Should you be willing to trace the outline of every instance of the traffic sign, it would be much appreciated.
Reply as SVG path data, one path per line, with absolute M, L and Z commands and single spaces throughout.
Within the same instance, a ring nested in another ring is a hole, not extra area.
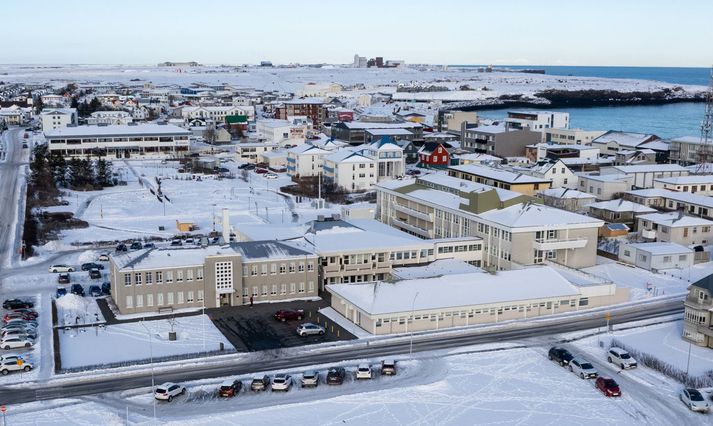
M 3 414 L 5 413 L 7 409 L 5 405 L 1 405 L 3 406 L 0 406 L 0 412 L 4 413 Z

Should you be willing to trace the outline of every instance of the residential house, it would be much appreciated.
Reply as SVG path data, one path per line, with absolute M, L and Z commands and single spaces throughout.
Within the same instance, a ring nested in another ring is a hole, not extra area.
M 637 218 L 642 215 L 657 212 L 657 210 L 647 206 L 620 199 L 596 202 L 588 205 L 589 215 L 596 218 L 603 220 L 608 223 L 621 223 L 625 224 L 631 229 L 635 229 L 637 222 Z
M 304 177 L 314 177 L 319 176 L 322 172 L 323 157 L 331 153 L 328 151 L 313 145 L 305 143 L 287 150 L 287 174 L 291 177 L 295 178 Z
M 545 205 L 568 211 L 580 213 L 584 213 L 588 211 L 588 205 L 593 203 L 597 200 L 594 195 L 576 190 L 567 188 L 550 188 L 540 192 L 537 196 L 542 199 Z
M 71 125 L 78 126 L 78 116 L 76 108 L 66 108 L 48 109 L 46 108 L 40 112 L 40 123 L 43 130 L 50 130 Z
M 131 114 L 125 111 L 119 110 L 115 111 L 97 111 L 90 114 L 86 121 L 88 125 L 125 125 L 133 122 L 133 118 Z
M 551 181 L 551 188 L 567 188 L 576 189 L 578 186 L 578 181 L 577 177 L 562 160 L 544 160 L 539 162 L 530 168 L 518 168 L 517 171 L 538 178 Z
M 593 175 L 591 174 L 579 173 L 578 178 L 579 190 L 596 196 L 599 201 L 609 200 L 620 197 L 623 193 L 631 188 L 632 176 L 621 174 Z
M 650 241 L 660 241 L 677 243 L 688 246 L 693 245 L 706 245 L 713 242 L 713 235 L 712 231 L 713 221 L 697 217 L 687 216 L 681 212 L 671 212 L 667 213 L 654 213 L 638 216 L 638 228 L 642 237 Z
M 263 154 L 277 150 L 280 146 L 275 143 L 251 142 L 243 142 L 235 145 L 236 158 L 245 162 L 256 164 L 260 158 Z
M 600 149 L 601 154 L 606 155 L 616 155 L 617 152 L 624 150 L 633 150 L 646 143 L 661 139 L 657 136 L 652 134 L 644 134 L 640 133 L 617 131 L 611 130 L 592 140 L 592 146 Z
M 418 156 L 418 162 L 419 166 L 427 168 L 437 168 L 444 169 L 451 165 L 451 156 L 443 143 L 437 142 L 425 142 L 417 152 Z
M 648 189 L 642 190 L 629 191 L 624 194 L 624 198 L 642 204 L 654 207 L 661 210 L 678 211 L 682 211 L 690 215 L 713 220 L 713 197 L 685 192 L 672 191 L 663 189 Z
M 713 348 L 713 275 L 709 275 L 697 281 L 688 287 L 688 294 L 684 302 L 683 339 L 699 346 Z
M 677 164 L 644 164 L 642 165 L 628 165 L 605 167 L 600 168 L 600 175 L 613 175 L 622 174 L 632 177 L 631 181 L 632 189 L 654 188 L 654 179 L 669 177 L 685 176 L 689 175 L 689 170 Z
M 647 270 L 654 272 L 667 269 L 682 269 L 691 267 L 694 263 L 694 250 L 679 244 L 667 242 L 651 242 L 649 243 L 622 243 L 619 248 L 619 261 Z
M 331 136 L 336 139 L 354 145 L 365 143 L 368 139 L 366 134 L 367 130 L 372 132 L 372 139 L 379 139 L 383 136 L 377 136 L 373 133 L 379 130 L 387 133 L 397 131 L 401 132 L 402 139 L 414 140 L 422 138 L 423 134 L 423 128 L 421 124 L 410 122 L 391 122 L 353 121 L 351 122 L 342 122 L 334 123 L 331 127 Z M 407 135 L 402 130 L 408 131 L 411 135 Z
M 370 190 L 377 181 L 376 162 L 374 159 L 357 152 L 347 149 L 343 149 L 332 153 L 323 157 L 323 167 L 324 177 L 335 184 L 340 188 L 349 192 Z
M 708 196 L 713 196 L 713 175 L 691 175 L 685 176 L 655 178 L 653 184 L 654 188 L 666 189 L 672 191 L 686 192 L 699 195 Z
M 552 182 L 548 179 L 528 175 L 523 173 L 518 173 L 507 170 L 472 164 L 467 165 L 462 165 L 452 166 L 448 168 L 448 172 L 449 176 L 490 186 L 509 190 L 527 195 L 534 196 L 539 192 L 550 188 Z

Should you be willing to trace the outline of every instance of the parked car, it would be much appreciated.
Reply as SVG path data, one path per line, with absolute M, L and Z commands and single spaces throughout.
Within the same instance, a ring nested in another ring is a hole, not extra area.
M 22 328 L 12 328 L 4 330 L 0 333 L 3 338 L 10 336 L 18 337 L 22 337 L 34 340 L 37 338 L 37 333 L 36 329 L 30 328 L 20 329 Z
M 220 397 L 232 397 L 237 395 L 240 391 L 242 387 L 242 382 L 236 379 L 232 381 L 228 380 L 222 383 L 219 388 L 218 393 Z
M 155 389 L 154 395 L 155 399 L 160 400 L 165 400 L 171 402 L 174 397 L 185 394 L 186 388 L 180 385 L 171 382 L 167 382 L 159 386 Z
M 290 375 L 284 374 L 278 374 L 273 377 L 271 388 L 272 391 L 289 391 L 292 384 L 292 379 Z
M 270 378 L 266 375 L 262 376 L 256 376 L 252 379 L 250 387 L 252 391 L 264 391 L 268 389 L 270 382 Z
M 548 355 L 548 359 L 558 363 L 562 366 L 566 366 L 573 359 L 573 355 L 567 350 L 563 348 L 553 347 L 549 350 Z
M 325 335 L 325 328 L 315 324 L 310 323 L 306 323 L 298 326 L 296 330 L 297 334 L 303 337 L 310 335 Z
M 109 295 L 111 292 L 111 283 L 109 282 L 103 282 L 101 286 L 102 294 L 105 295 Z
M 91 285 L 89 288 L 89 294 L 93 297 L 98 297 L 102 296 L 102 292 L 101 288 L 97 285 Z
M 37 321 L 35 320 L 28 320 L 20 318 L 16 318 L 12 319 L 8 320 L 10 321 L 5 321 L 5 327 L 16 325 L 37 327 L 38 325 Z
M 273 318 L 280 321 L 284 322 L 288 320 L 301 320 L 304 316 L 304 311 L 300 309 L 298 310 L 279 310 L 273 314 Z
M 607 359 L 609 363 L 613 363 L 620 366 L 622 369 L 631 368 L 636 368 L 637 364 L 636 360 L 625 350 L 617 347 L 613 347 L 609 349 L 607 355 Z
M 49 272 L 52 273 L 60 273 L 60 272 L 64 273 L 69 272 L 73 272 L 75 271 L 74 267 L 66 265 L 60 264 L 56 264 L 58 265 L 53 265 L 49 267 Z
M 172 246 L 181 246 L 183 244 L 181 240 L 179 239 L 173 239 L 170 244 Z
M 116 251 L 119 252 L 124 252 L 128 251 L 127 245 L 123 243 L 119 243 L 116 247 Z
M 592 366 L 593 365 L 584 359 L 575 357 L 569 363 L 569 370 L 583 379 L 594 378 L 598 377 L 598 371 Z
M 708 412 L 710 408 L 710 404 L 706 401 L 701 392 L 696 389 L 691 388 L 687 388 L 682 390 L 679 395 L 680 400 L 692 411 L 704 412 Z
M 265 175 L 264 173 L 264 178 L 269 179 L 277 179 L 278 177 L 278 175 L 274 173 L 266 173 Z
M 330 385 L 340 385 L 343 383 L 345 376 L 345 369 L 341 367 L 334 367 L 329 369 L 327 373 L 326 379 L 326 383 Z
M 75 283 L 76 284 L 72 284 L 70 291 L 73 294 L 84 297 L 85 295 L 84 289 L 82 285 Z
M 14 324 L 6 325 L 0 328 L 0 335 L 11 331 L 16 334 L 18 333 L 23 334 L 27 334 L 31 336 L 34 335 L 36 339 L 37 334 L 36 327 L 29 325 L 16 323 Z
M 621 392 L 618 384 L 612 378 L 600 376 L 596 379 L 595 383 L 595 387 L 607 396 L 610 397 L 616 397 L 621 396 Z
M 138 250 L 143 248 L 143 244 L 142 243 L 138 241 L 135 241 L 130 245 L 130 249 L 133 250 Z
M 27 372 L 32 371 L 33 365 L 21 358 L 15 359 L 9 359 L 0 361 L 0 372 L 2 375 L 6 375 L 13 371 L 23 371 Z
M 25 361 L 23 356 L 19 354 L 9 353 L 11 354 L 0 355 L 0 362 L 7 361 L 22 359 L 24 361 Z
M 34 302 L 18 299 L 8 299 L 3 302 L 3 308 L 6 309 L 32 308 L 34 307 Z
M 356 379 L 372 379 L 372 370 L 369 364 L 360 364 L 357 368 L 356 375 Z
M 27 315 L 22 313 L 11 312 L 6 314 L 3 317 L 3 321 L 6 323 L 12 320 L 16 319 L 20 319 L 24 321 L 36 320 L 36 316 Z
M 24 348 L 22 347 L 28 348 L 34 345 L 34 343 L 32 339 L 16 336 L 10 336 L 4 337 L 0 341 L 0 347 L 6 350 L 10 349 L 19 348 Z
M 68 273 L 61 273 L 58 275 L 57 282 L 60 284 L 69 284 L 71 280 L 70 274 Z
M 13 309 L 12 312 L 15 313 L 21 314 L 31 318 L 31 319 L 35 319 L 39 316 L 38 312 L 32 309 L 26 308 L 21 308 L 17 309 Z
M 84 271 L 89 271 L 93 269 L 104 269 L 104 266 L 100 264 L 92 262 L 87 262 L 89 263 L 83 263 L 81 266 L 81 270 Z
M 143 246 L 144 249 L 153 248 L 155 248 L 155 244 L 151 242 L 147 242 L 149 243 L 145 243 Z
M 105 253 L 103 253 L 98 256 L 98 261 L 107 262 L 109 261 L 109 254 Z
M 319 373 L 316 371 L 310 370 L 312 371 L 307 371 L 303 373 L 300 384 L 302 388 L 309 387 L 317 387 L 319 383 Z
M 89 271 L 89 275 L 90 279 L 101 279 L 102 277 L 102 275 L 99 269 L 94 268 Z
M 59 298 L 67 294 L 67 288 L 62 286 L 58 286 L 56 290 L 56 298 Z
M 257 168 L 253 171 L 258 174 L 266 174 L 270 172 L 266 169 L 262 168 Z
M 382 361 L 381 368 L 381 375 L 396 375 L 396 362 L 393 360 L 387 359 L 389 360 L 386 360 Z
M 420 175 L 421 172 L 418 170 L 414 169 L 406 171 L 406 174 L 411 176 Z

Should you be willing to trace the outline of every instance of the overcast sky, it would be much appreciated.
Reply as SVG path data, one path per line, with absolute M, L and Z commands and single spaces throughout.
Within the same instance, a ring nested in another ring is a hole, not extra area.
M 442 0 L 436 1 L 402 0 L 255 0 L 251 1 L 185 0 L 82 0 L 2 0 L 0 27 L 0 63 L 153 64 L 164 61 L 197 61 L 207 64 L 241 64 L 270 60 L 276 63 L 351 63 L 354 54 L 404 60 L 408 63 L 456 64 L 675 66 L 711 66 L 713 62 L 713 1 L 705 0 L 499 0 Z

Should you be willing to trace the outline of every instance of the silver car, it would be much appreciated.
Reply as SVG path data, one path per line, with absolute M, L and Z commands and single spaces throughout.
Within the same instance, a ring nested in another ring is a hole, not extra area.
M 305 323 L 298 326 L 296 330 L 297 334 L 301 336 L 316 335 L 324 335 L 326 331 L 324 327 L 311 323 Z
M 690 410 L 694 411 L 703 412 L 707 412 L 710 408 L 710 404 L 706 401 L 701 392 L 696 389 L 689 388 L 682 390 L 679 396 L 680 400 L 689 407 Z
M 307 371 L 303 373 L 301 380 L 301 388 L 308 387 L 317 387 L 319 383 L 319 373 L 316 371 Z

